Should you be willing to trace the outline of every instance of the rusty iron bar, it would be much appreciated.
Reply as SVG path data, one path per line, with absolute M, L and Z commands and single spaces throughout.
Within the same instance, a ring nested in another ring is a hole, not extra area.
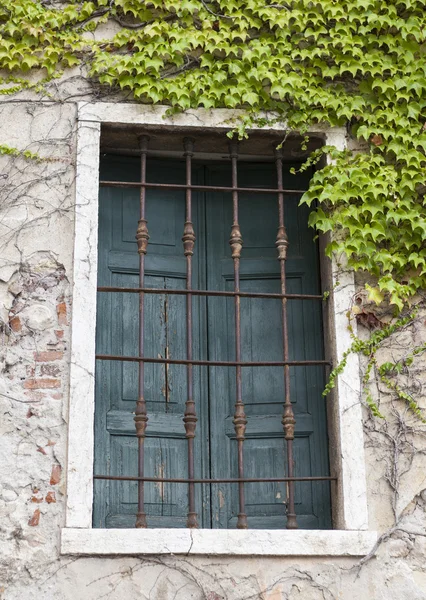
M 198 360 L 176 359 L 130 356 L 98 354 L 94 357 L 98 360 L 107 360 L 129 362 L 143 362 L 148 363 L 186 365 L 190 364 L 198 366 L 233 367 L 270 367 L 297 366 L 315 366 L 317 365 L 332 366 L 331 362 L 327 360 L 306 360 L 300 361 L 296 360 L 290 361 L 253 361 L 249 362 L 239 361 L 220 361 Z
M 185 484 L 192 483 L 196 484 L 217 483 L 252 483 L 275 482 L 284 482 L 295 481 L 299 482 L 328 481 L 337 481 L 338 477 L 326 476 L 318 476 L 296 477 L 291 478 L 287 477 L 261 478 L 242 478 L 204 479 L 166 478 L 147 477 L 123 476 L 94 475 L 94 479 L 102 480 L 125 481 L 141 481 L 159 483 L 181 483 Z
M 147 523 L 144 502 L 144 450 L 145 434 L 148 420 L 144 386 L 144 372 L 145 362 L 140 359 L 138 370 L 138 399 L 136 405 L 135 417 L 134 418 L 138 443 L 138 475 L 140 478 L 138 485 L 138 505 L 135 528 L 147 528 Z M 140 216 L 136 236 L 138 246 L 139 260 L 139 286 L 142 290 L 144 286 L 145 268 L 145 259 L 149 238 L 147 222 L 145 215 L 146 203 L 146 191 L 145 187 L 141 187 L 140 192 Z M 144 358 L 144 291 L 139 292 L 139 357 Z M 143 135 L 139 139 L 141 154 L 141 178 L 142 182 L 146 182 L 146 161 L 148 148 L 149 136 Z
M 233 421 L 236 435 L 238 458 L 238 471 L 239 479 L 244 479 L 244 463 L 243 448 L 247 421 L 242 398 L 241 344 L 241 299 L 238 293 L 240 290 L 240 260 L 243 243 L 239 222 L 239 211 L 238 176 L 237 166 L 238 156 L 238 142 L 232 139 L 229 144 L 232 178 L 232 203 L 233 219 L 229 243 L 231 247 L 231 253 L 233 261 L 234 271 L 234 281 L 235 333 L 236 383 L 236 399 L 234 416 Z M 239 529 L 248 529 L 247 516 L 245 510 L 245 505 L 244 482 L 240 481 L 238 485 L 239 505 L 239 510 L 236 527 Z
M 198 528 L 197 514 L 195 508 L 195 489 L 192 481 L 195 477 L 194 464 L 194 442 L 197 420 L 196 409 L 193 394 L 193 374 L 192 353 L 193 342 L 192 305 L 192 260 L 196 238 L 192 218 L 192 191 L 189 186 L 186 190 L 186 211 L 183 238 L 182 238 L 186 260 L 186 334 L 187 338 L 186 349 L 188 362 L 187 367 L 187 399 L 185 405 L 185 411 L 183 419 L 185 427 L 185 435 L 188 445 L 188 505 L 187 528 Z M 186 165 L 186 185 L 191 186 L 192 159 L 195 141 L 190 138 L 184 138 L 184 153 Z
M 287 299 L 284 297 L 286 293 L 286 263 L 288 244 L 288 240 L 284 218 L 284 201 L 283 186 L 282 163 L 282 149 L 276 149 L 275 154 L 277 175 L 278 195 L 278 213 L 279 223 L 276 240 L 276 245 L 278 253 L 278 259 L 280 263 L 280 273 L 282 300 L 282 323 L 283 355 L 284 363 L 289 360 L 288 326 L 287 303 Z M 291 403 L 290 388 L 290 373 L 289 364 L 284 365 L 284 375 L 285 397 L 282 421 L 287 449 L 287 472 L 290 479 L 294 478 L 294 467 L 293 446 L 295 423 L 296 423 Z M 298 527 L 295 509 L 295 503 L 294 492 L 295 490 L 294 481 L 290 480 L 288 484 L 287 515 L 286 529 L 297 529 Z
M 281 299 L 284 297 L 290 300 L 324 300 L 324 295 L 294 294 L 286 294 L 254 292 L 217 291 L 203 290 L 191 290 L 191 291 L 179 289 L 132 288 L 124 287 L 98 286 L 97 291 L 100 292 L 137 293 L 142 292 L 149 294 L 186 295 L 190 293 L 191 295 L 206 296 L 232 297 L 237 296 L 244 298 L 260 298 Z
M 103 187 L 124 187 L 135 188 L 156 189 L 183 190 L 190 189 L 194 191 L 198 191 L 235 192 L 259 194 L 272 194 L 276 195 L 280 190 L 273 188 L 256 188 L 216 186 L 202 185 L 174 184 L 139 182 L 112 181 L 104 180 L 99 182 L 99 185 Z M 303 195 L 307 190 L 283 189 L 281 193 L 288 195 Z

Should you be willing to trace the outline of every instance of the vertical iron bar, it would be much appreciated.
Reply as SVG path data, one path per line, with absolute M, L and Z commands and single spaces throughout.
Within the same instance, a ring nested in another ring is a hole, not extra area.
M 229 145 L 232 171 L 232 183 L 233 223 L 231 229 L 230 243 L 234 267 L 234 290 L 237 294 L 240 290 L 240 259 L 243 242 L 239 225 L 238 202 L 238 177 L 237 173 L 238 145 L 238 141 L 231 141 Z M 238 448 L 238 478 L 244 479 L 244 472 L 243 446 L 247 421 L 242 400 L 242 375 L 241 366 L 236 366 L 236 401 L 233 421 L 235 429 Z M 241 361 L 241 326 L 240 299 L 239 295 L 235 295 L 234 301 L 235 307 L 235 346 L 236 362 Z M 239 512 L 237 522 L 237 528 L 242 529 L 248 529 L 247 517 L 245 510 L 245 504 L 244 483 L 239 481 Z
M 277 175 L 279 224 L 277 233 L 276 242 L 280 267 L 281 293 L 286 295 L 286 262 L 288 243 L 288 239 L 284 221 L 284 201 L 282 167 L 282 149 L 275 149 L 275 156 Z M 282 421 L 287 448 L 287 472 L 288 477 L 294 477 L 294 469 L 293 446 L 295 423 L 295 419 L 291 402 L 290 391 L 290 370 L 289 365 L 284 365 L 284 374 L 285 397 Z M 288 481 L 287 521 L 286 529 L 294 529 L 298 528 L 295 510 L 295 503 L 294 492 L 295 486 L 294 481 Z M 284 296 L 282 299 L 282 327 L 283 349 L 283 360 L 288 362 L 289 358 L 288 329 L 287 306 L 287 300 Z
M 193 364 L 187 364 L 187 398 L 185 406 L 185 412 L 183 420 L 185 424 L 185 433 L 188 443 L 188 479 L 193 480 L 195 475 L 194 470 L 194 442 L 197 419 L 196 410 L 193 394 Z M 192 192 L 190 188 L 186 188 L 186 214 L 184 228 L 184 233 L 182 238 L 186 260 L 186 290 L 192 291 L 192 258 L 194 251 L 194 247 L 196 238 L 192 221 Z M 191 361 L 193 357 L 192 320 L 192 293 L 186 294 L 186 322 L 187 344 L 187 360 Z M 187 528 L 198 528 L 197 514 L 195 510 L 195 488 L 194 483 L 188 482 L 188 505 Z M 192 160 L 194 145 L 194 141 L 189 138 L 184 138 L 184 154 L 186 161 L 186 185 L 191 186 L 191 178 Z
M 144 451 L 145 433 L 148 420 L 146 404 L 144 392 L 144 361 L 139 362 L 138 393 L 134 420 L 136 429 L 136 434 L 138 441 L 138 477 L 144 477 Z M 145 267 L 145 258 L 149 237 L 147 223 L 145 216 L 146 187 L 141 187 L 140 192 L 140 216 L 136 236 L 138 246 L 139 260 L 139 285 L 142 289 L 144 285 Z M 147 523 L 144 502 L 144 481 L 138 481 L 138 505 L 135 528 L 147 528 Z M 144 357 L 144 292 L 139 292 L 139 357 Z M 146 183 L 146 161 L 149 137 L 143 134 L 139 139 L 141 154 L 141 182 Z

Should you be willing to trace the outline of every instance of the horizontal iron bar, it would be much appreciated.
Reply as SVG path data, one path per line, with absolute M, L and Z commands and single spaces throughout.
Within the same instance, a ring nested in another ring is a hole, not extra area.
M 309 481 L 336 481 L 337 477 L 326 476 L 320 477 L 288 477 L 266 478 L 235 478 L 213 479 L 198 479 L 176 478 L 160 478 L 148 477 L 126 476 L 118 476 L 94 475 L 94 479 L 120 481 L 142 481 L 158 483 L 253 483 L 270 482 Z
M 332 362 L 325 360 L 284 361 L 267 362 L 259 361 L 252 362 L 234 361 L 218 361 L 196 360 L 172 359 L 145 357 L 140 357 L 113 355 L 96 354 L 96 360 L 107 360 L 129 362 L 140 362 L 166 364 L 188 365 L 188 364 L 200 366 L 215 366 L 234 367 L 238 366 L 245 367 L 281 367 L 286 365 L 293 366 L 303 366 L 326 365 L 330 366 Z
M 103 187 L 123 187 L 157 189 L 184 190 L 203 191 L 236 192 L 276 194 L 281 193 L 289 195 L 303 195 L 307 190 L 285 189 L 280 190 L 273 188 L 226 187 L 222 186 L 190 185 L 182 184 L 145 183 L 139 182 L 111 181 L 100 181 L 99 185 Z
M 138 288 L 100 286 L 96 291 L 103 292 L 142 293 L 153 294 L 182 295 L 192 294 L 190 295 L 205 296 L 232 297 L 236 296 L 248 298 L 262 298 L 283 299 L 281 298 L 300 300 L 323 300 L 323 295 L 291 294 L 267 293 L 255 293 L 245 292 L 223 291 L 200 290 L 166 289 Z

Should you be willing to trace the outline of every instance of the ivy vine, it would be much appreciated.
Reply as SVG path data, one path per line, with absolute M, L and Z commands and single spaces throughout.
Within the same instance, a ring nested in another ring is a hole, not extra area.
M 392 335 L 399 333 L 407 326 L 411 324 L 418 315 L 421 307 L 421 302 L 410 311 L 389 324 L 375 328 L 368 339 L 364 340 L 355 335 L 352 323 L 353 313 L 348 310 L 349 328 L 352 340 L 351 346 L 345 351 L 339 364 L 332 370 L 327 384 L 323 392 L 323 396 L 329 394 L 336 384 L 337 378 L 345 369 L 349 356 L 354 353 L 362 354 L 366 361 L 366 366 L 362 377 L 363 393 L 367 405 L 374 417 L 385 418 L 370 391 L 369 384 L 374 369 L 376 376 L 396 398 L 404 402 L 410 411 L 424 423 L 426 423 L 426 419 L 418 402 L 412 393 L 400 385 L 395 377 L 408 370 L 416 358 L 426 353 L 426 342 L 415 347 L 402 358 L 395 361 L 379 362 L 378 353 L 384 342 L 388 341 Z
M 335 148 L 322 148 L 308 159 L 312 165 L 327 151 L 333 160 L 315 174 L 302 201 L 313 207 L 309 223 L 320 232 L 335 232 L 326 252 L 345 256 L 350 266 L 374 276 L 376 284 L 367 287 L 371 301 L 392 303 L 398 313 L 413 302 L 419 291 L 426 289 L 426 205 L 425 201 L 426 133 L 426 0 L 145 0 L 56 1 L 52 0 L 1 0 L 0 11 L 0 95 L 15 95 L 24 91 L 49 96 L 51 80 L 80 68 L 85 77 L 108 89 L 125 91 L 141 102 L 167 104 L 172 112 L 195 108 L 241 108 L 246 110 L 238 129 L 241 136 L 254 123 L 286 121 L 288 129 L 305 135 L 309 127 L 318 123 L 348 127 L 351 135 L 367 144 L 367 152 L 340 151 Z M 7 145 L 1 145 L 0 153 L 11 150 Z M 389 377 L 382 368 L 381 377 Z

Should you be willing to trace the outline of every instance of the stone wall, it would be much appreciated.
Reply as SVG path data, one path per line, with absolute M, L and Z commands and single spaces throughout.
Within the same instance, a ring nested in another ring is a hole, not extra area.
M 114 598 L 165 600 L 284 600 L 426 599 L 426 435 L 422 424 L 373 380 L 372 391 L 388 419 L 373 419 L 366 409 L 364 426 L 368 473 L 370 527 L 382 534 L 377 547 L 365 559 L 329 558 L 146 557 L 112 558 L 68 557 L 59 555 L 60 528 L 64 525 L 65 474 L 71 304 L 76 105 L 70 101 L 61 103 L 21 101 L 4 101 L 0 106 L 0 140 L 8 145 L 40 153 L 47 161 L 37 162 L 11 157 L 0 156 L 0 600 L 53 599 L 64 600 Z M 394 359 L 408 353 L 411 347 L 426 340 L 425 313 L 385 345 L 381 353 Z M 424 407 L 425 357 L 417 358 L 407 384 Z M 368 314 L 371 309 L 361 293 L 360 309 Z M 380 319 L 389 320 L 390 314 L 381 314 Z

